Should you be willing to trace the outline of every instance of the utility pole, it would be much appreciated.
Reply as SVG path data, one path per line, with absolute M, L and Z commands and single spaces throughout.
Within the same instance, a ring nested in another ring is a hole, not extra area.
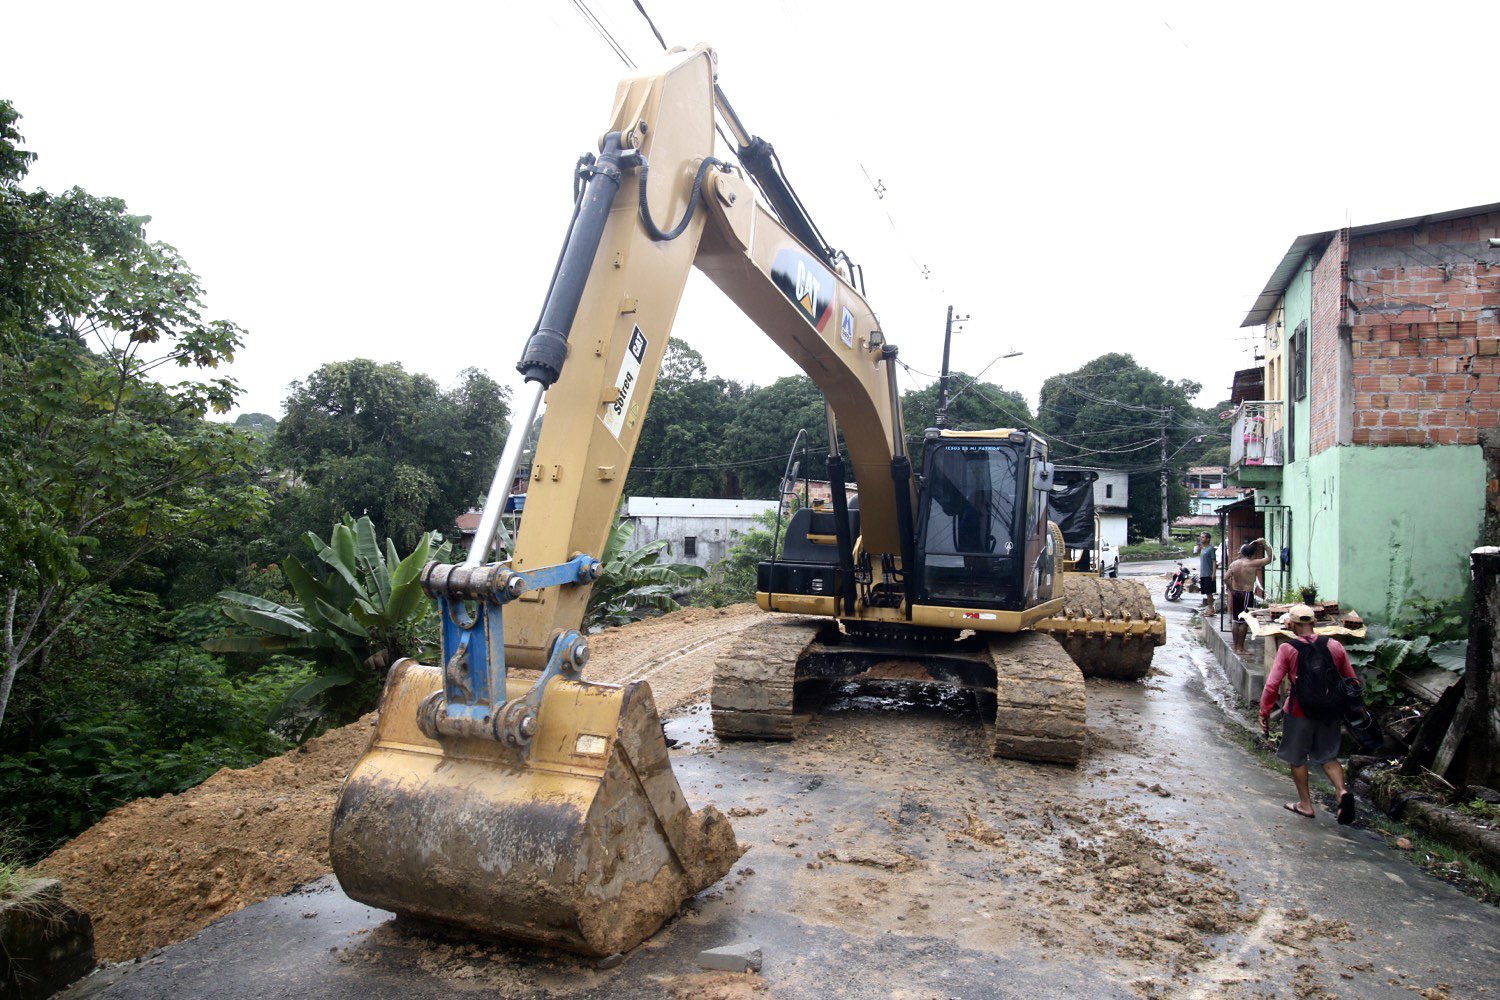
M 1164 545 L 1171 543 L 1169 508 L 1168 510 L 1169 478 L 1167 455 L 1167 419 L 1168 409 L 1164 406 L 1160 412 L 1159 452 L 1161 465 L 1160 478 L 1161 522 L 1161 541 Z
M 939 384 L 938 403 L 935 420 L 936 426 L 941 429 L 947 426 L 947 412 L 949 404 L 948 386 L 949 382 L 951 338 L 955 321 L 961 323 L 967 320 L 968 316 L 955 317 L 951 303 L 947 308 L 943 353 Z

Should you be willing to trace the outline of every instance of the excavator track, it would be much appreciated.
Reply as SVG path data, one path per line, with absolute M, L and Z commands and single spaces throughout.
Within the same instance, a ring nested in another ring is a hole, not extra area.
M 1084 679 L 1079 667 L 1054 638 L 1036 631 L 990 638 L 988 649 L 996 673 L 996 710 L 991 747 L 995 756 L 1041 762 L 1074 765 L 1081 758 L 1086 738 L 1086 693 Z
M 1036 623 L 1036 630 L 1052 635 L 1087 677 L 1133 680 L 1143 678 L 1149 671 L 1155 647 L 1166 643 L 1165 621 L 1157 612 L 1146 588 L 1137 581 L 1101 578 L 1090 575 L 1069 573 L 1064 576 L 1064 609 L 1062 615 Z
M 711 700 L 711 714 L 716 737 L 723 739 L 794 740 L 811 715 L 794 712 L 798 661 L 827 625 L 826 619 L 774 615 L 741 631 L 716 661 Z
M 871 648 L 856 637 L 838 635 L 823 619 L 774 616 L 743 630 L 717 659 L 711 703 L 714 729 L 718 739 L 794 740 L 816 710 L 817 697 L 837 675 L 853 682 L 903 680 L 973 689 L 986 715 L 993 709 L 990 749 L 998 757 L 1074 765 L 1082 755 L 1086 732 L 1084 675 L 1053 637 L 1033 632 L 972 638 L 957 646 L 950 641 L 947 655 L 913 642 L 905 648 Z M 931 676 L 910 677 L 890 666 L 893 659 L 924 665 Z M 797 689 L 800 681 L 807 688 L 800 704 Z M 830 659 L 846 665 L 841 669 L 829 670 Z M 993 688 L 983 665 L 993 667 Z M 966 662 L 972 671 L 954 670 Z

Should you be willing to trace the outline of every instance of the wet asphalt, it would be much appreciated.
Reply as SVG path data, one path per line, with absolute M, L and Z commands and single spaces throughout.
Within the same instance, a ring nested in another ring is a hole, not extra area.
M 967 949 L 942 931 L 876 933 L 804 919 L 784 904 L 806 861 L 782 846 L 786 832 L 761 819 L 735 820 L 740 839 L 755 845 L 727 881 L 692 900 L 679 917 L 613 969 L 522 945 L 487 946 L 501 979 L 465 978 L 462 962 L 438 967 L 424 954 L 423 937 L 393 932 L 390 914 L 350 901 L 330 877 L 221 919 L 195 937 L 134 963 L 103 970 L 66 993 L 68 999 L 185 997 L 437 998 L 461 993 L 598 997 L 692 996 L 704 987 L 695 961 L 701 949 L 753 939 L 765 954 L 760 982 L 776 997 L 1135 997 L 1147 992 L 1106 955 L 1044 951 L 1023 937 L 1000 951 Z M 1246 907 L 1271 915 L 1299 905 L 1320 918 L 1349 921 L 1353 941 L 1321 940 L 1308 955 L 1285 951 L 1270 941 L 1270 916 L 1214 940 L 1215 957 L 1177 980 L 1164 977 L 1152 995 L 1266 997 L 1298 995 L 1351 997 L 1484 996 L 1500 991 L 1500 913 L 1419 870 L 1371 829 L 1337 826 L 1326 811 L 1313 823 L 1282 811 L 1291 783 L 1247 749 L 1223 707 L 1230 700 L 1205 649 L 1191 637 L 1192 601 L 1166 605 L 1158 576 L 1175 564 L 1125 564 L 1124 575 L 1141 575 L 1169 621 L 1169 644 L 1156 652 L 1160 674 L 1142 685 L 1089 681 L 1090 715 L 1137 718 L 1145 750 L 1133 756 L 1092 751 L 1077 771 L 1057 771 L 1058 790 L 1141 802 L 1140 781 L 1159 782 L 1170 797 L 1149 796 L 1142 806 L 1232 877 Z M 771 816 L 804 811 L 810 817 L 797 836 L 813 844 L 843 818 L 868 814 L 891 796 L 892 776 L 871 761 L 797 757 L 798 743 L 712 745 L 702 705 L 668 724 L 683 744 L 673 764 L 690 801 L 752 810 L 770 804 Z M 804 738 L 835 742 L 847 726 L 869 726 L 943 772 L 986 784 L 978 722 L 938 709 L 911 707 L 872 711 L 835 706 L 815 720 Z M 949 788 L 933 787 L 928 797 L 940 822 Z

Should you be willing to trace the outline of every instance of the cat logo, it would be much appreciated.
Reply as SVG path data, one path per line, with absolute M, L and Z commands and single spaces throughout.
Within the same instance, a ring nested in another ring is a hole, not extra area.
M 614 397 L 605 403 L 605 411 L 602 419 L 608 429 L 618 438 L 625 426 L 627 413 L 631 411 L 631 401 L 640 376 L 640 372 L 647 346 L 647 338 L 637 325 L 633 330 L 616 380 Z
M 796 268 L 796 301 L 808 316 L 816 316 L 819 310 L 818 303 L 822 290 L 815 276 L 807 267 L 804 261 L 798 260 Z
M 785 249 L 778 252 L 772 267 L 772 280 L 804 317 L 820 332 L 824 330 L 832 313 L 833 296 L 836 284 L 833 274 L 807 254 L 798 250 Z

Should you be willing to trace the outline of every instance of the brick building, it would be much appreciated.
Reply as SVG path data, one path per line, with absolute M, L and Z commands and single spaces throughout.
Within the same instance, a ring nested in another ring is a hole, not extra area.
M 1241 485 L 1254 487 L 1270 543 L 1282 557 L 1292 586 L 1315 583 L 1324 597 L 1336 598 L 1376 621 L 1386 619 L 1413 597 L 1443 599 L 1462 593 L 1468 580 L 1467 553 L 1480 539 L 1496 447 L 1500 437 L 1500 245 L 1500 204 L 1299 236 L 1290 246 L 1242 326 L 1264 326 L 1263 398 L 1239 402 L 1231 445 L 1234 476 Z

